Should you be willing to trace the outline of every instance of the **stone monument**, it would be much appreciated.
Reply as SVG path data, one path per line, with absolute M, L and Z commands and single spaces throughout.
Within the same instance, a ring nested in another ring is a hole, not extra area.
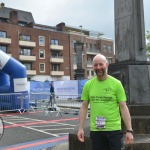
M 121 80 L 126 92 L 127 96 L 128 104 L 146 104 L 150 103 L 150 63 L 147 62 L 146 51 L 145 34 L 144 19 L 143 0 L 115 0 L 115 51 L 116 63 L 111 65 L 110 65 L 108 70 L 110 74 Z

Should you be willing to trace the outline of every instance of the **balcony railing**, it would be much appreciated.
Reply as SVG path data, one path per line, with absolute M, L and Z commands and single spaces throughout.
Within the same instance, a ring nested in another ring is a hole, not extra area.
M 64 58 L 61 56 L 53 56 L 50 58 L 50 62 L 53 63 L 63 63 L 64 62 Z
M 36 47 L 36 42 L 28 41 L 24 41 L 20 40 L 19 42 L 19 46 L 32 47 Z
M 55 76 L 63 76 L 64 75 L 64 71 L 50 71 L 50 75 Z
M 92 49 L 88 48 L 86 50 L 87 54 L 94 55 L 96 55 L 100 53 L 100 49 L 94 49 L 90 48 Z
M 11 38 L 6 38 L 0 37 L 0 44 L 8 44 L 6 45 L 11 44 Z
M 26 70 L 27 75 L 36 75 L 36 70 Z
M 29 56 L 23 55 L 19 55 L 19 60 L 22 61 L 28 61 L 32 62 L 36 61 L 36 56 Z
M 63 50 L 63 46 L 61 45 L 50 45 L 50 49 L 53 50 L 57 50 L 62 51 Z

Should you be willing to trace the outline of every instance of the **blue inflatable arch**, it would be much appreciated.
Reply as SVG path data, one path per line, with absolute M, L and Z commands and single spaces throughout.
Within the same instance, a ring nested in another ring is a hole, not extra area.
M 28 93 L 27 79 L 26 70 L 25 66 L 18 61 L 8 55 L 2 51 L 0 49 L 0 94 L 3 93 Z M 25 100 L 24 102 L 25 102 L 23 107 L 26 109 L 29 107 L 29 100 Z M 0 98 L 0 108 L 5 107 L 4 105 L 6 105 L 6 102 L 2 101 L 2 98 Z M 16 104 L 14 98 L 13 104 L 11 101 L 12 108 L 15 108 L 15 106 L 12 106 Z M 8 99 L 7 102 L 9 101 Z M 9 103 L 8 105 L 10 105 Z M 19 105 L 18 107 L 20 107 Z

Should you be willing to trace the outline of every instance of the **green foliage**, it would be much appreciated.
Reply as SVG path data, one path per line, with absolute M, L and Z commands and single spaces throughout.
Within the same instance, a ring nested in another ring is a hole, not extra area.
M 146 31 L 146 45 L 147 55 L 149 59 L 150 57 L 150 31 Z

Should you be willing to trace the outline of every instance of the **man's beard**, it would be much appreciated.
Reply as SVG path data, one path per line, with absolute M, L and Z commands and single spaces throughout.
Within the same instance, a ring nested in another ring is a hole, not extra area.
M 105 75 L 106 70 L 102 69 L 100 74 L 99 71 L 100 70 L 95 70 L 96 75 L 99 77 L 101 77 Z

